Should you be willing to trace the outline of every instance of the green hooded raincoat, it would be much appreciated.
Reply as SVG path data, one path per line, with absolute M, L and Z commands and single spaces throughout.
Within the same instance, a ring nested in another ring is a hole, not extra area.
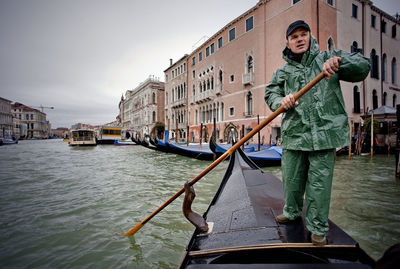
M 283 114 L 281 127 L 283 152 L 282 161 L 282 169 L 285 199 L 284 215 L 290 219 L 294 219 L 300 216 L 303 208 L 303 196 L 306 192 L 306 225 L 308 230 L 315 234 L 324 235 L 328 233 L 328 220 L 334 160 L 333 149 L 346 146 L 349 142 L 349 132 L 347 115 L 339 81 L 357 82 L 365 79 L 369 72 L 370 66 L 369 60 L 358 53 L 349 53 L 339 50 L 326 51 L 320 52 L 315 38 L 310 36 L 310 49 L 304 53 L 300 63 L 288 58 L 284 51 L 283 58 L 287 63 L 275 72 L 265 91 L 265 101 L 273 112 L 280 107 L 282 98 L 289 94 L 294 94 L 320 73 L 325 61 L 334 56 L 341 57 L 339 71 L 331 76 L 329 80 L 323 79 L 297 101 L 300 103 Z

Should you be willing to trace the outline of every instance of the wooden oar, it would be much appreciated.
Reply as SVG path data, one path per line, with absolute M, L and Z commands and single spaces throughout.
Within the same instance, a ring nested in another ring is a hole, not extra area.
M 215 167 L 229 156 L 243 144 L 254 135 L 285 110 L 284 106 L 281 106 L 262 122 L 249 133 L 235 144 L 217 159 L 211 164 L 203 171 L 189 182 L 190 185 L 193 185 Z M 184 193 L 184 188 L 182 188 L 172 196 L 157 209 L 134 227 L 124 234 L 127 236 L 133 235 L 149 221 L 153 217 L 183 193 Z M 299 99 L 303 95 L 322 79 L 324 77 L 324 73 L 322 72 L 317 76 L 294 95 L 295 100 Z

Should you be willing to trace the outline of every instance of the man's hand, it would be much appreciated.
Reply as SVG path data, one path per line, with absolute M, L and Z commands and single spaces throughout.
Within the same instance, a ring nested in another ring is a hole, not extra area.
M 298 105 L 298 101 L 296 101 L 293 94 L 290 94 L 286 96 L 281 100 L 281 105 L 287 110 L 291 108 L 296 105 Z
M 336 73 L 339 69 L 340 57 L 335 56 L 327 60 L 326 61 L 323 66 L 323 72 L 325 75 L 327 80 L 329 80 L 330 76 Z

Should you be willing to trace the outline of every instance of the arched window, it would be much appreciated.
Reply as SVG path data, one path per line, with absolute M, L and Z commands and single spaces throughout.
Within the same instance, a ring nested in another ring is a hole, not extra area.
M 379 108 L 378 107 L 378 100 L 377 91 L 374 89 L 372 93 L 373 109 Z
M 152 103 L 155 104 L 156 104 L 156 95 L 154 92 L 152 95 Z
M 246 103 L 247 111 L 246 115 L 252 115 L 253 102 L 252 93 L 250 92 L 249 91 L 246 97 Z
M 210 88 L 210 81 L 211 80 L 207 79 L 207 90 L 211 89 Z
M 223 82 L 223 72 L 221 69 L 219 72 L 219 81 L 221 85 Z
M 397 102 L 397 96 L 395 93 L 393 96 L 393 107 L 396 108 Z
M 328 50 L 330 51 L 335 49 L 334 41 L 333 40 L 331 36 L 328 40 Z
M 247 60 L 247 73 L 252 73 L 253 71 L 253 57 L 251 56 L 249 56 Z
M 386 106 L 387 96 L 387 92 L 384 92 L 383 95 L 383 100 L 381 101 L 383 101 L 382 105 L 385 106 Z
M 156 113 L 157 112 L 153 111 L 152 116 L 152 122 L 155 123 L 156 121 Z
M 353 91 L 353 95 L 354 109 L 354 113 L 360 113 L 360 94 L 358 86 L 354 86 Z
M 387 65 L 387 55 L 385 54 L 383 54 L 382 61 L 382 80 L 385 81 L 386 81 Z
M 371 66 L 371 73 L 370 71 L 371 78 L 374 78 L 379 79 L 379 57 L 376 53 L 375 49 L 372 49 L 370 56 Z
M 397 73 L 396 58 L 393 58 L 391 64 L 392 81 L 392 84 L 396 84 L 397 82 L 397 75 L 396 75 Z
M 356 52 L 358 52 L 358 43 L 355 41 L 354 41 L 351 47 L 351 53 Z
M 215 78 L 211 77 L 211 89 L 214 89 L 214 79 Z

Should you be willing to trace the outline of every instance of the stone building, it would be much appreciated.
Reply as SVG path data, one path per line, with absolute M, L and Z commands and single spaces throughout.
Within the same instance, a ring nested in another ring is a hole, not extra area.
M 188 55 L 185 55 L 175 63 L 170 58 L 170 66 L 165 71 L 165 113 L 164 111 L 166 129 L 171 129 L 170 136 L 182 140 L 186 139 L 187 135 L 188 117 L 187 112 L 188 114 L 187 73 L 187 59 Z
M 0 138 L 10 138 L 13 134 L 13 125 L 11 109 L 11 101 L 4 98 L 0 97 Z
M 160 82 L 157 78 L 151 76 L 134 89 L 126 91 L 125 98 L 122 98 L 119 105 L 120 109 L 119 117 L 117 117 L 121 122 L 123 129 L 127 130 L 128 129 L 133 131 L 137 135 L 142 138 L 146 135 L 151 134 L 157 122 L 164 123 L 164 82 Z
M 46 114 L 38 110 L 17 102 L 11 105 L 11 110 L 13 117 L 16 121 L 15 128 L 14 132 L 17 138 L 34 138 L 41 139 L 48 138 L 50 134 L 51 127 L 49 123 L 46 119 Z
M 182 58 L 165 70 L 166 88 L 166 121 L 178 118 L 179 138 L 185 138 L 185 120 L 190 128 L 189 137 L 190 141 L 198 141 L 200 136 L 200 127 L 203 126 L 202 137 L 206 140 L 211 134 L 214 118 L 216 122 L 217 139 L 227 141 L 232 130 L 237 134 L 250 132 L 258 123 L 258 117 L 261 121 L 272 114 L 264 100 L 264 91 L 275 70 L 285 63 L 281 56 L 286 40 L 285 34 L 287 26 L 295 20 L 303 19 L 310 25 L 312 35 L 317 39 L 321 50 L 341 49 L 349 52 L 360 51 L 367 57 L 371 57 L 372 69 L 370 76 L 362 83 L 342 83 L 348 113 L 354 129 L 358 128 L 362 122 L 361 115 L 371 109 L 384 104 L 393 106 L 397 105 L 398 85 L 398 77 L 397 60 L 400 56 L 398 34 L 399 20 L 378 9 L 368 0 L 289 0 L 285 1 L 271 0 L 260 0 L 256 5 L 227 24 L 192 52 Z M 276 143 L 280 136 L 280 125 L 281 117 L 279 116 L 261 131 L 261 143 Z M 170 130 L 176 129 L 171 123 Z M 185 66 L 184 70 L 179 71 L 181 66 Z M 256 138 L 252 142 L 258 142 Z

